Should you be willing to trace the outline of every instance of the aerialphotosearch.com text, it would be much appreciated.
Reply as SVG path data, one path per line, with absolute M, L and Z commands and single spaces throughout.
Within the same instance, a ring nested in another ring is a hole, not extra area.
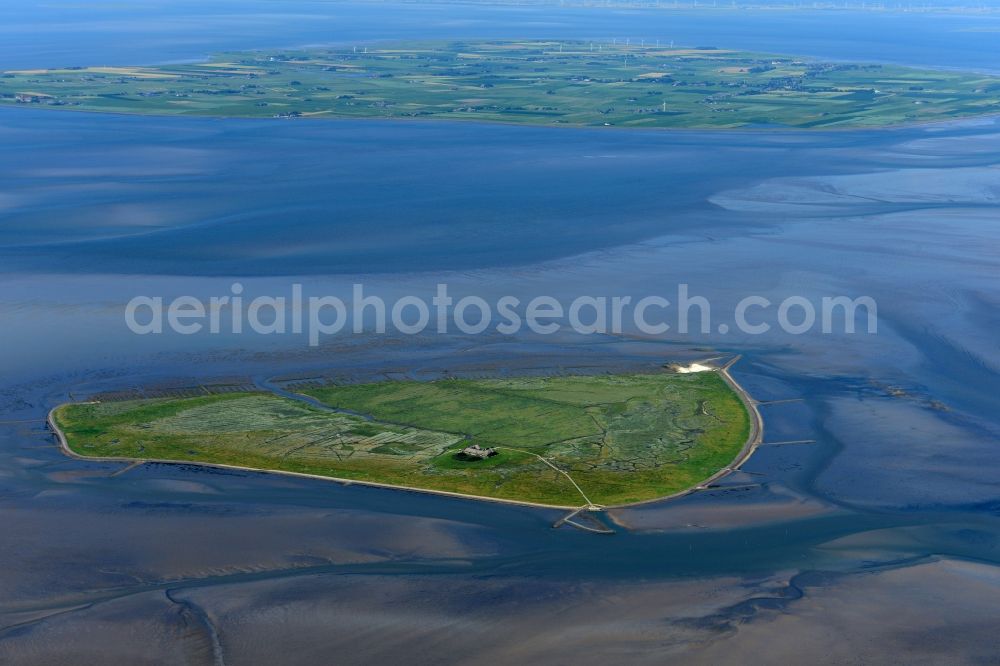
M 396 333 L 411 335 L 426 333 L 475 335 L 490 331 L 511 336 L 525 331 L 546 336 L 568 328 L 582 335 L 636 333 L 654 336 L 672 334 L 728 334 L 736 331 L 748 335 L 760 335 L 776 330 L 792 335 L 811 333 L 877 333 L 877 304 L 870 296 L 826 296 L 809 298 L 791 294 L 780 299 L 748 294 L 725 308 L 725 321 L 714 321 L 711 300 L 692 293 L 688 283 L 679 283 L 671 294 L 578 296 L 567 300 L 544 294 L 526 298 L 508 295 L 489 299 L 474 295 L 452 296 L 448 285 L 440 282 L 430 297 L 409 295 L 388 299 L 366 291 L 364 284 L 353 284 L 349 298 L 305 294 L 301 283 L 291 284 L 287 294 L 247 296 L 241 283 L 233 282 L 227 293 L 208 297 L 138 295 L 125 305 L 125 325 L 138 335 L 161 334 L 168 331 L 181 335 L 212 334 L 306 335 L 310 346 L 318 346 L 325 337 L 348 333 Z

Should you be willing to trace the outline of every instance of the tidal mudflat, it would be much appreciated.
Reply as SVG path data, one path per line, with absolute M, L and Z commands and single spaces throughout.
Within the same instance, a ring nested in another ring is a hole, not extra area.
M 6 275 L 2 289 L 8 340 L 21 341 L 5 350 L 4 432 L 6 513 L 15 549 L 6 578 L 4 650 L 13 655 L 51 655 L 54 634 L 85 650 L 91 621 L 116 633 L 103 615 L 128 604 L 138 632 L 169 637 L 164 609 L 199 608 L 209 618 L 222 651 L 235 650 L 237 604 L 254 603 L 262 619 L 279 603 L 323 605 L 320 580 L 345 581 L 348 574 L 390 599 L 419 598 L 418 570 L 447 575 L 454 600 L 432 623 L 424 613 L 416 641 L 431 641 L 448 618 L 469 617 L 481 594 L 462 584 L 472 572 L 497 574 L 497 589 L 547 613 L 578 598 L 638 597 L 621 576 L 641 576 L 663 591 L 698 590 L 665 627 L 657 594 L 633 606 L 637 640 L 646 654 L 664 656 L 694 641 L 731 647 L 764 635 L 745 619 L 798 613 L 827 594 L 846 595 L 861 571 L 888 581 L 912 567 L 918 588 L 930 595 L 957 583 L 922 574 L 976 559 L 981 571 L 992 571 L 996 539 L 992 461 L 998 431 L 992 386 L 1000 385 L 994 336 L 997 274 L 992 189 L 966 177 L 955 189 L 940 180 L 945 172 L 989 174 L 1000 134 L 991 122 L 823 139 L 829 163 L 814 162 L 809 172 L 729 180 L 692 209 L 712 210 L 707 227 L 693 226 L 694 214 L 680 206 L 660 225 L 667 233 L 607 249 L 493 270 L 367 275 L 365 285 L 384 295 L 426 290 L 445 278 L 458 292 L 573 295 L 584 291 L 614 293 L 688 280 L 694 292 L 708 296 L 723 319 L 737 297 L 732 285 L 779 299 L 786 291 L 870 293 L 881 303 L 877 336 L 708 335 L 705 341 L 566 336 L 464 340 L 432 336 L 334 339 L 315 349 L 265 338 L 136 337 L 123 330 L 117 304 L 137 292 L 214 293 L 229 286 L 227 278 L 133 277 L 127 286 L 114 276 L 86 273 L 81 259 L 73 276 L 27 272 Z M 49 406 L 102 391 L 232 377 L 307 377 L 330 372 L 364 378 L 399 372 L 537 372 L 557 368 L 619 371 L 657 367 L 665 358 L 704 359 L 706 346 L 745 354 L 734 374 L 759 401 L 764 416 L 768 437 L 741 475 L 677 503 L 611 511 L 616 536 L 605 538 L 549 528 L 559 514 L 429 497 L 398 499 L 393 491 L 149 464 L 122 473 L 123 464 L 73 462 L 60 454 L 43 424 Z M 977 579 L 971 607 L 944 617 L 914 603 L 921 627 L 989 640 L 975 609 L 994 605 L 998 591 L 989 575 Z M 810 158 L 808 142 L 793 134 L 754 134 L 743 154 L 791 152 Z M 558 622 L 537 632 L 525 654 L 543 654 L 575 644 L 569 624 Z M 334 294 L 347 292 L 356 275 L 326 276 L 302 275 L 305 284 Z M 874 600 L 854 597 L 882 623 L 881 636 L 907 631 Z M 241 277 L 249 294 L 271 292 L 287 278 Z M 645 148 L 619 148 L 604 160 L 645 164 Z M 329 613 L 363 615 L 366 603 L 344 594 Z M 212 646 L 209 629 L 173 646 L 198 652 Z M 780 583 L 788 570 L 821 577 L 822 585 Z M 149 175 L 141 187 L 164 188 L 178 175 Z M 39 168 L 54 168 L 58 150 L 33 154 Z M 503 656 L 510 646 L 479 642 L 480 652 Z M 316 645 L 335 646 L 305 625 L 296 625 Z M 81 311 L 88 313 L 87 326 L 74 326 L 71 345 L 64 336 Z M 487 622 L 516 621 L 494 604 Z M 107 238 L 75 246 L 99 253 Z M 876 659 L 888 653 L 869 643 L 865 655 Z M 52 246 L 39 246 L 37 256 L 57 257 Z M 384 643 L 372 654 L 389 656 L 394 644 Z M 51 191 L 81 191 L 76 180 Z M 717 602 L 707 601 L 708 590 L 725 590 Z M 595 620 L 598 634 L 618 626 Z M 63 171 L 53 178 L 86 179 Z M 883 180 L 887 195 L 871 195 Z M 559 162 L 541 158 L 538 170 Z
M 112 646 L 124 661 L 317 661 L 352 650 L 357 659 L 433 659 L 447 640 L 456 659 L 543 659 L 722 662 L 757 654 L 761 660 L 981 663 L 995 657 L 1000 533 L 994 466 L 1000 434 L 1000 353 L 996 341 L 1000 288 L 995 170 L 1000 160 L 1000 128 L 995 119 L 875 132 L 617 133 L 425 124 L 346 122 L 333 129 L 247 121 L 131 118 L 8 111 L 0 114 L 0 142 L 18 158 L 0 165 L 0 317 L 0 505 L 5 533 L 0 580 L 0 656 L 21 663 L 97 662 Z M 559 512 L 191 466 L 78 461 L 63 456 L 44 422 L 50 407 L 103 392 L 336 375 L 362 380 L 451 372 L 470 378 L 489 373 L 647 372 L 669 359 L 691 363 L 714 353 L 742 353 L 733 375 L 761 404 L 767 438 L 739 475 L 680 501 L 609 511 L 614 537 L 550 528 Z M 712 332 L 704 335 L 536 336 L 341 336 L 312 349 L 296 336 L 135 336 L 122 324 L 122 304 L 135 294 L 226 294 L 235 279 L 252 295 L 282 292 L 293 279 L 318 293 L 348 295 L 355 280 L 383 296 L 427 292 L 446 280 L 457 295 L 652 293 L 684 281 L 713 302 Z M 779 301 L 787 295 L 869 294 L 879 302 L 878 335 L 719 332 L 740 297 L 750 292 Z M 889 52 L 906 63 L 988 69 L 992 43 L 951 19 L 930 21 Z M 788 30 L 804 19 L 784 17 L 785 52 L 869 43 L 884 19 L 836 19 L 839 43 L 823 29 Z M 770 15 L 749 35 L 727 21 L 683 20 L 745 49 L 776 38 Z M 529 31 L 585 33 L 573 28 L 534 25 Z M 392 37 L 413 30 L 397 20 Z

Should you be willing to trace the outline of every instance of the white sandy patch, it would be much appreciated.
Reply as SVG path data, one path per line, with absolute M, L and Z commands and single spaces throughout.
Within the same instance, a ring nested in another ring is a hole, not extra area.
M 702 372 L 714 370 L 712 367 L 698 363 L 693 363 L 687 366 L 676 366 L 676 372 L 682 374 Z

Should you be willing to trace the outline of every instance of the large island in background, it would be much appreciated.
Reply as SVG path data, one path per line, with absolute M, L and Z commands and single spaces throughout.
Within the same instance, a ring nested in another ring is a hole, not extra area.
M 821 62 L 812 59 L 709 48 L 679 48 L 650 41 L 479 41 L 406 43 L 218 54 L 205 63 L 151 66 L 16 70 L 0 73 L 0 104 L 122 113 L 238 117 L 432 118 L 548 125 L 677 128 L 792 127 L 872 127 L 1000 113 L 1000 78 L 968 73 L 871 64 Z

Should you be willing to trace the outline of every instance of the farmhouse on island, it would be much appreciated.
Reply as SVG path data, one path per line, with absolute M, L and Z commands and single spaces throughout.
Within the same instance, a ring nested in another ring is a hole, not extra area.
M 485 459 L 495 455 L 499 452 L 493 447 L 485 448 L 481 448 L 477 443 L 467 447 L 460 452 L 468 458 Z

